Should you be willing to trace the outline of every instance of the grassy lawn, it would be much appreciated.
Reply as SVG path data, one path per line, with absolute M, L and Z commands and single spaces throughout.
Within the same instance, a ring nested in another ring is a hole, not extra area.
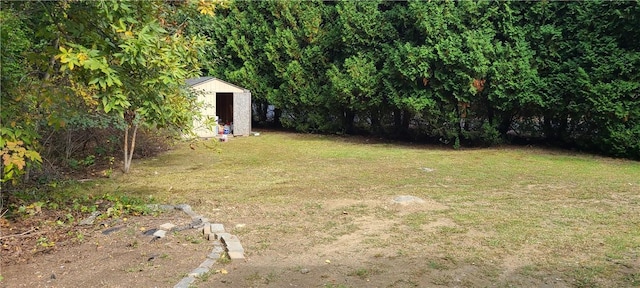
M 195 210 L 226 226 L 242 240 L 249 260 L 245 263 L 232 263 L 235 270 L 226 275 L 214 275 L 196 284 L 206 287 L 217 281 L 227 281 L 237 287 L 260 286 L 281 287 L 292 283 L 321 287 L 526 286 L 585 287 L 640 286 L 640 163 L 629 161 L 527 147 L 453 150 L 439 147 L 377 142 L 371 139 L 267 132 L 258 137 L 235 138 L 218 146 L 221 153 L 202 147 L 192 151 L 186 144 L 158 157 L 134 162 L 131 173 L 90 185 L 93 192 L 118 191 L 137 196 L 152 197 L 158 202 L 191 204 Z M 425 203 L 402 206 L 391 202 L 398 195 L 412 195 L 424 199 Z

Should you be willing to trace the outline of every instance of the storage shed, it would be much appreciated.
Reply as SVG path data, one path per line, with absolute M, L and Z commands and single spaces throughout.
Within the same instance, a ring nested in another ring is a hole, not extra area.
M 217 133 L 217 129 L 209 129 L 204 124 L 207 118 L 212 119 L 216 119 L 222 125 L 229 124 L 232 128 L 231 132 L 234 136 L 241 135 L 249 135 L 251 131 L 251 92 L 246 89 L 219 79 L 212 77 L 200 77 L 186 80 L 186 84 L 198 93 L 198 101 L 204 102 L 205 106 L 202 112 L 204 119 L 194 120 L 194 132 L 200 137 L 206 138 L 215 137 Z

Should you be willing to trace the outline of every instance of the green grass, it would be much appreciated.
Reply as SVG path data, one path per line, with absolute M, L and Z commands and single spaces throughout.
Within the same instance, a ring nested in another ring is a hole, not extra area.
M 439 147 L 374 142 L 355 137 L 340 137 L 267 132 L 258 137 L 235 138 L 219 146 L 221 153 L 203 149 L 190 150 L 186 144 L 158 157 L 134 162 L 131 173 L 82 186 L 92 194 L 118 193 L 165 203 L 189 203 L 197 210 L 206 212 L 218 208 L 228 212 L 215 214 L 222 221 L 251 224 L 239 232 L 250 253 L 263 254 L 278 248 L 276 239 L 297 239 L 286 248 L 300 254 L 313 247 L 346 241 L 386 252 L 377 251 L 375 255 L 397 255 L 391 258 L 371 256 L 381 261 L 444 254 L 450 259 L 445 263 L 436 259 L 422 264 L 423 271 L 452 272 L 471 265 L 484 267 L 473 270 L 474 276 L 492 283 L 515 284 L 501 270 L 537 283 L 549 274 L 580 287 L 638 285 L 637 270 L 640 251 L 640 163 L 561 151 L 522 147 L 516 148 L 507 147 L 453 150 Z M 406 211 L 389 203 L 397 195 L 413 195 L 428 200 L 424 210 Z M 355 266 L 351 273 L 356 276 L 369 276 L 370 269 Z M 391 226 L 383 231 L 369 231 L 373 222 Z M 448 279 L 444 274 L 433 274 L 434 279 Z M 383 239 L 369 236 L 383 234 L 392 237 Z M 402 238 L 406 245 L 399 245 L 393 237 Z M 438 219 L 447 219 L 446 225 L 438 226 Z M 508 261 L 510 256 L 521 260 L 515 264 Z M 348 240 L 359 235 L 366 235 L 358 241 Z M 432 173 L 421 168 L 432 168 Z M 438 204 L 438 209 L 428 207 Z

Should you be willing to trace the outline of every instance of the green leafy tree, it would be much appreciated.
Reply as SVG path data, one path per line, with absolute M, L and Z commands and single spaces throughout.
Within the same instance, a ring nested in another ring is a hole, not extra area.
M 125 173 L 129 171 L 135 147 L 136 134 L 140 125 L 155 127 L 187 127 L 195 107 L 195 100 L 183 87 L 183 79 L 198 75 L 200 71 L 198 63 L 200 50 L 207 42 L 203 36 L 184 36 L 184 25 L 171 20 L 177 11 L 188 10 L 211 16 L 217 8 L 225 6 L 223 1 L 191 1 L 177 2 L 155 1 L 40 1 L 3 3 L 2 18 L 2 132 L 3 181 L 14 180 L 29 164 L 41 161 L 38 151 L 40 133 L 48 127 L 60 128 L 82 117 L 103 113 L 107 117 L 116 117 L 125 123 L 123 153 Z
M 119 115 L 127 125 L 124 131 L 124 172 L 129 172 L 134 150 L 137 131 L 141 124 L 163 127 L 171 125 L 185 127 L 190 120 L 189 116 L 194 106 L 194 100 L 181 88 L 185 79 L 199 75 L 198 56 L 198 49 L 205 44 L 204 39 L 197 37 L 185 38 L 179 28 L 166 23 L 165 18 L 171 7 L 160 1 L 123 2 L 119 1 L 101 1 L 70 3 L 64 14 L 72 16 L 63 17 L 61 26 L 70 28 L 62 31 L 65 36 L 60 42 L 60 52 L 56 57 L 61 64 L 61 70 L 71 81 L 83 86 L 87 91 L 96 91 L 90 96 L 97 99 L 103 112 Z

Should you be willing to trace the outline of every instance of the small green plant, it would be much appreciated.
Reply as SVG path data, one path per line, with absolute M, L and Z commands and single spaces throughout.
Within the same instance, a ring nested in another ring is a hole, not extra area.
M 51 241 L 46 237 L 41 237 L 36 241 L 36 245 L 40 247 L 46 248 L 50 248 L 55 246 L 55 242 Z
M 43 202 L 38 201 L 33 203 L 29 205 L 22 205 L 18 207 L 18 212 L 25 216 L 33 216 L 41 212 L 43 207 L 45 203 Z
M 435 261 L 429 261 L 428 264 L 429 268 L 436 270 L 442 270 L 446 268 L 444 265 Z
M 460 137 L 458 136 L 456 136 L 453 147 L 455 150 L 459 150 L 461 147 L 460 141 Z
M 95 155 L 89 155 L 83 159 L 69 159 L 67 160 L 67 164 L 71 169 L 75 170 L 79 170 L 83 168 L 91 166 L 95 164 L 95 159 L 96 159 Z
M 218 260 L 218 263 L 224 265 L 231 263 L 231 260 L 228 254 L 225 252 L 224 254 L 223 252 Z
M 67 232 L 67 235 L 73 237 L 72 240 L 74 242 L 79 242 L 77 243 L 83 242 L 85 238 L 83 233 L 79 231 L 71 231 Z
M 184 237 L 186 241 L 191 243 L 194 244 L 198 244 L 202 243 L 203 239 L 204 238 L 196 236 L 190 235 L 185 235 L 185 237 Z
M 369 277 L 370 276 L 370 272 L 368 269 L 364 268 L 360 268 L 347 274 L 349 276 L 356 276 L 362 279 L 365 279 Z

